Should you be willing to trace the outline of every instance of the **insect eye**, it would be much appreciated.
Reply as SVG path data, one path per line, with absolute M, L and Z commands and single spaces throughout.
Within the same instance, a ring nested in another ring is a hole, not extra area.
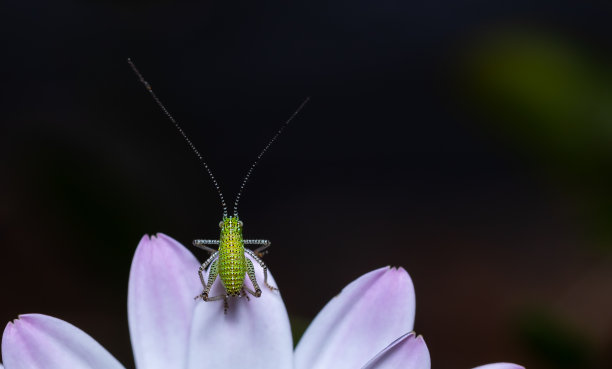
M 238 221 L 239 228 L 240 226 L 242 229 L 243 225 L 243 222 L 242 221 Z
M 224 224 L 224 222 L 222 221 L 219 222 L 219 227 L 222 228 Z

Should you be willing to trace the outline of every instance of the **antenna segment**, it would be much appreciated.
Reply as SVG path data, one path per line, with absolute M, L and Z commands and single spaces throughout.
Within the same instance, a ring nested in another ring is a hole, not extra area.
M 151 85 L 145 80 L 133 62 L 128 57 L 127 62 L 143 84 L 154 100 L 157 103 L 164 113 L 174 125 L 192 150 L 199 159 L 208 173 L 220 198 L 223 209 L 223 216 L 227 218 L 227 206 L 219 186 L 212 172 L 203 157 L 174 118 L 172 116 L 161 102 L 152 89 Z M 282 129 L 282 128 L 268 145 L 276 138 Z M 252 169 L 252 167 L 249 171 L 249 175 Z M 293 118 L 293 116 L 289 119 Z
M 308 96 L 300 105 L 284 124 L 280 127 L 276 133 L 270 140 L 254 161 L 249 169 L 242 182 L 238 193 L 236 196 L 234 204 L 234 216 L 238 218 L 238 206 L 240 198 L 246 184 L 254 169 L 258 163 L 261 158 L 282 132 L 302 109 L 307 103 L 311 99 Z

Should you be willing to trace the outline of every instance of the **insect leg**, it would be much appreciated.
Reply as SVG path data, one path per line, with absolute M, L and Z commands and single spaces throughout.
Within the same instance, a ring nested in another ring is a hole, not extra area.
M 256 255 L 254 251 L 248 249 L 244 249 L 244 253 L 245 252 L 253 257 L 257 263 L 258 264 L 259 264 L 264 271 L 264 283 L 267 287 L 273 291 L 279 289 L 277 288 L 269 285 L 268 282 L 268 268 L 264 262 Z
M 207 284 L 204 279 L 203 271 L 212 263 L 211 270 L 209 277 L 209 283 L 212 285 L 210 281 L 213 271 L 215 279 L 218 273 L 217 266 L 217 261 L 214 259 L 218 256 L 218 252 L 216 252 L 208 258 L 201 266 L 198 271 L 198 272 L 202 285 L 205 289 L 205 290 L 202 294 L 195 297 L 195 299 L 200 298 L 200 297 L 204 299 L 204 293 L 208 294 L 208 290 L 206 290 Z M 214 266 L 214 271 L 212 270 Z M 213 281 L 214 283 L 214 278 Z
M 207 297 L 206 297 L 205 301 L 215 301 L 223 299 L 224 303 L 224 314 L 227 314 L 228 308 L 229 310 L 228 297 L 230 296 L 226 295 L 217 295 L 219 296 Z
M 197 239 L 192 242 L 193 246 L 200 248 L 204 250 L 205 250 L 211 254 L 212 254 L 218 251 L 217 250 L 207 246 L 205 245 L 219 245 L 220 241 L 218 240 L 198 239 Z
M 248 300 L 246 301 L 250 301 L 250 299 L 247 294 L 245 290 L 245 286 L 244 285 L 241 291 L 241 296 L 245 297 Z M 246 288 L 248 288 L 247 286 Z
M 278 290 L 278 288 L 272 286 L 267 283 L 267 267 L 263 261 L 256 255 L 254 251 L 247 249 L 245 249 L 246 254 L 247 253 L 262 267 L 264 275 L 264 283 L 269 289 L 274 290 Z
M 253 291 L 246 286 L 243 285 L 243 288 L 251 294 L 256 297 L 260 297 L 262 292 L 257 282 L 255 274 L 255 270 L 253 264 L 250 259 L 249 259 L 245 256 L 246 265 L 247 269 L 247 273 L 255 289 L 255 291 Z
M 254 250 L 253 249 L 254 253 L 261 257 L 267 253 L 267 251 L 265 252 L 261 252 L 271 246 L 271 242 L 269 240 L 257 239 L 250 239 L 248 240 L 244 240 L 243 242 L 244 244 L 257 245 L 261 245 L 261 246 Z
M 208 281 L 203 292 L 199 295 L 194 298 L 196 299 L 201 298 L 205 301 L 214 301 L 224 299 L 224 314 L 226 314 L 229 307 L 228 302 L 228 296 L 227 294 L 210 297 L 208 295 L 218 275 L 218 259 L 216 259 L 211 265 L 208 278 Z M 204 279 L 202 273 L 202 266 L 199 272 L 201 281 L 204 285 Z M 209 260 L 214 258 L 218 253 L 218 252 L 209 258 Z

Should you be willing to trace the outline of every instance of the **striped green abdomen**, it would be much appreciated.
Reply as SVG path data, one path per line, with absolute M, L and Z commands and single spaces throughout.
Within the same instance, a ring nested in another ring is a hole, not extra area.
M 237 217 L 229 217 L 223 219 L 223 225 L 221 229 L 218 264 L 219 274 L 228 295 L 240 295 L 243 285 L 246 272 L 246 267 L 242 234 L 242 229 Z

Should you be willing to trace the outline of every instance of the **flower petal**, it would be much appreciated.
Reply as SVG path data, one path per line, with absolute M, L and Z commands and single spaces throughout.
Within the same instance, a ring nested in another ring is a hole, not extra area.
M 525 369 L 524 367 L 516 364 L 510 363 L 494 363 L 485 365 L 483 365 L 472 369 Z
M 13 369 L 64 369 L 68 368 L 91 369 L 107 369 L 124 368 L 119 362 L 94 339 L 78 328 L 60 319 L 40 314 L 27 314 L 21 316 L 13 322 L 6 325 L 2 340 L 2 356 L 7 367 Z
M 198 261 L 186 248 L 170 237 L 163 234 L 151 237 L 143 236 L 136 250 L 130 272 L 128 296 L 128 311 L 129 325 L 136 367 L 146 369 L 185 368 L 186 362 L 189 336 L 195 305 L 194 297 L 197 293 L 199 282 L 197 275 Z
M 414 287 L 408 273 L 402 268 L 384 267 L 365 274 L 345 287 L 340 294 L 331 300 L 316 317 L 304 334 L 295 351 L 295 369 L 315 369 L 320 368 L 351 369 L 361 367 L 398 337 L 413 330 L 415 307 Z
M 400 337 L 388 346 L 365 365 L 362 369 L 430 369 L 431 365 L 429 352 L 422 336 L 416 336 L 413 331 Z
M 292 339 L 288 316 L 279 291 L 272 291 L 263 285 L 263 270 L 257 263 L 253 262 L 255 267 L 257 280 L 262 290 L 262 294 L 259 298 L 249 295 L 249 302 L 243 297 L 230 297 L 228 313 L 224 314 L 223 301 L 210 301 L 206 302 L 199 300 L 194 319 L 190 344 L 189 369 L 232 369 L 236 368 L 263 369 L 284 369 L 291 368 L 293 355 Z M 211 297 L 226 293 L 218 277 L 210 292 Z M 244 282 L 246 287 L 253 288 L 248 276 Z M 269 273 L 269 285 L 278 286 Z

